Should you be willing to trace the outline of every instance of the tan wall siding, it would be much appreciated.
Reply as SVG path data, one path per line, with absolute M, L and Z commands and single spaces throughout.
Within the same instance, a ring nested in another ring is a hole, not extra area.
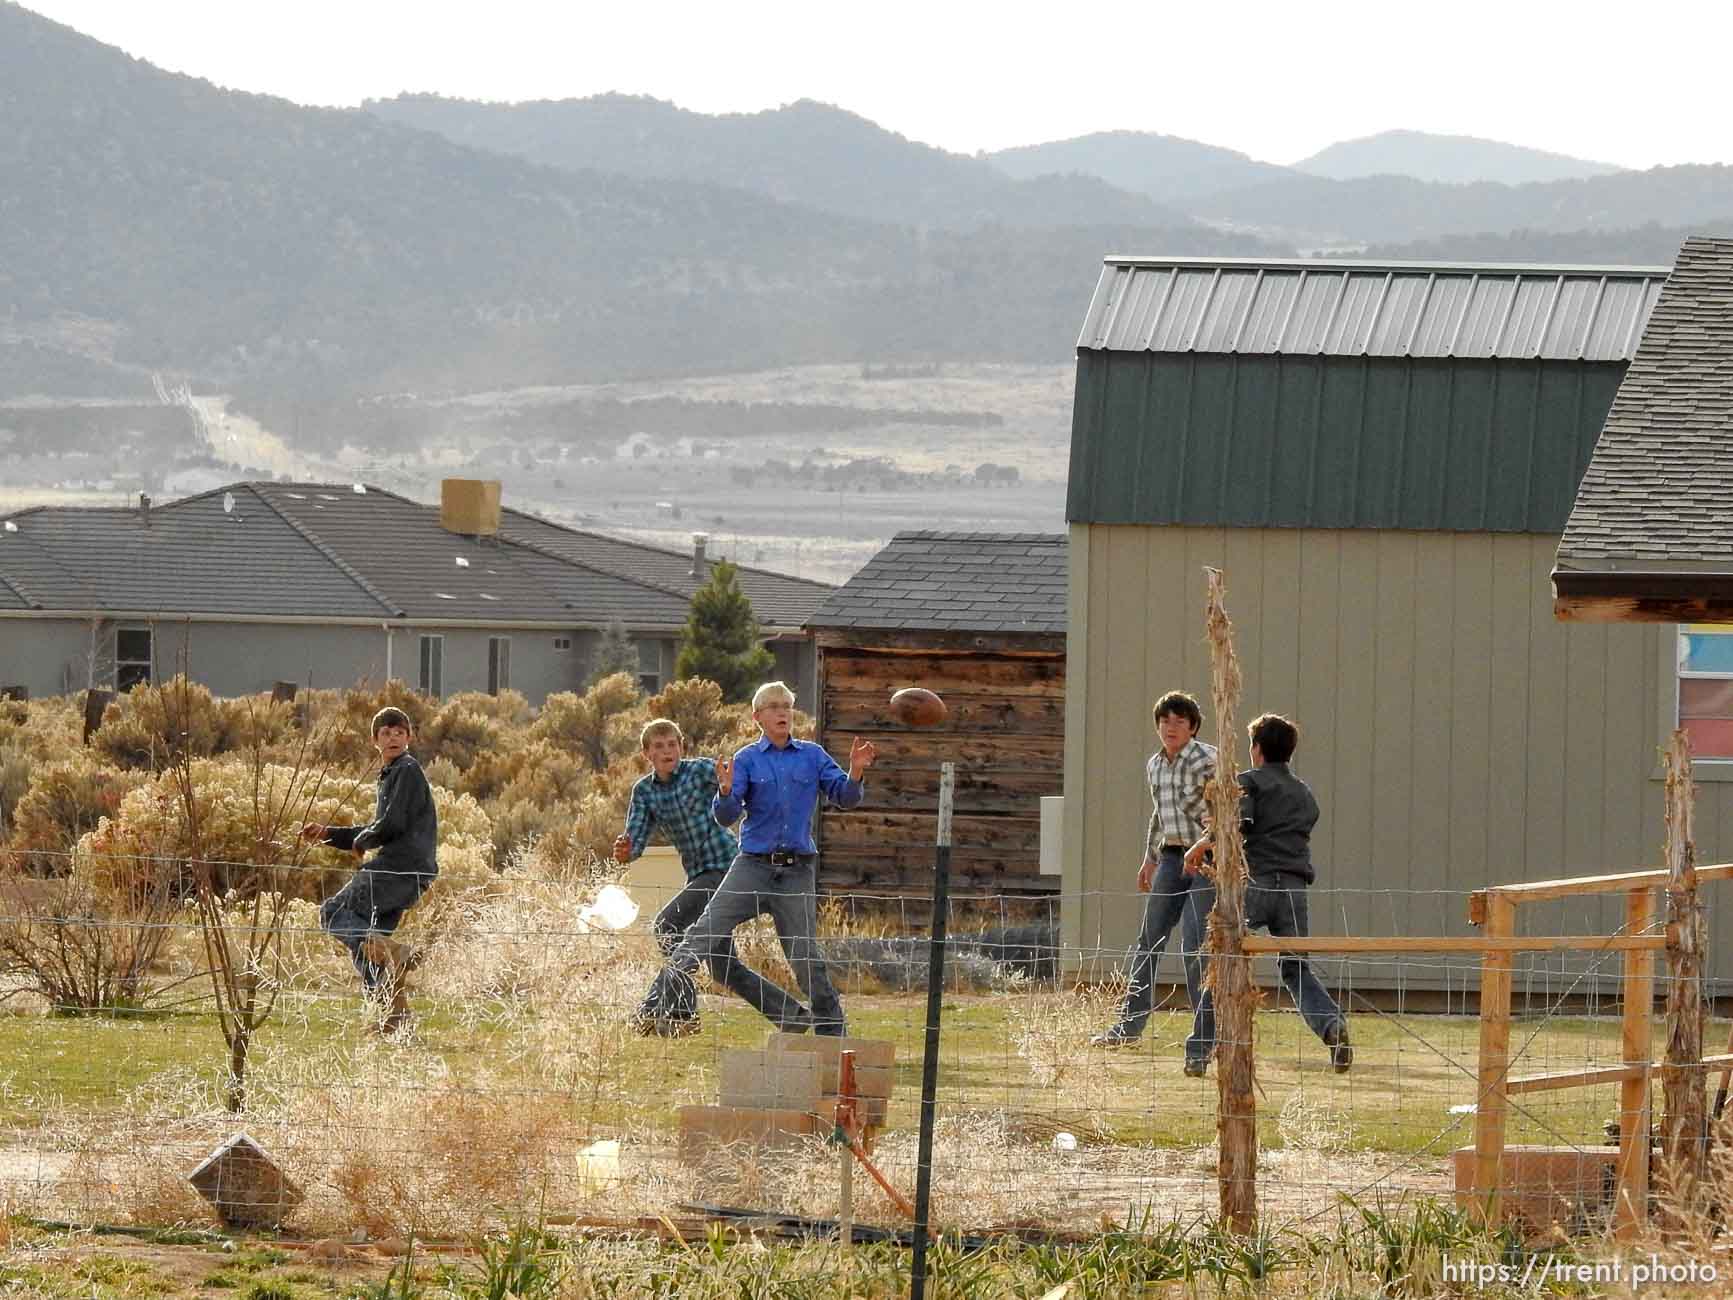
M 1563 625 L 1552 618 L 1549 575 L 1558 539 L 1538 535 L 1080 526 L 1072 527 L 1072 613 L 1066 756 L 1066 943 L 1112 954 L 1130 942 L 1141 912 L 1131 896 L 1150 804 L 1141 769 L 1153 743 L 1148 706 L 1166 688 L 1190 689 L 1209 707 L 1208 650 L 1202 637 L 1203 565 L 1223 566 L 1244 679 L 1241 722 L 1266 709 L 1295 715 L 1304 732 L 1295 768 L 1315 789 L 1325 812 L 1312 842 L 1321 880 L 1314 898 L 1314 930 L 1326 934 L 1468 933 L 1465 893 L 1487 884 L 1658 866 L 1662 831 L 1657 751 L 1668 725 L 1670 625 Z M 1733 784 L 1704 768 L 1697 797 L 1699 862 L 1733 855 Z M 1614 905 L 1591 899 L 1524 912 L 1530 932 L 1595 932 L 1620 923 Z M 1379 970 L 1357 964 L 1353 979 L 1462 984 L 1462 965 L 1427 958 Z M 1711 892 L 1712 978 L 1733 981 L 1733 936 Z

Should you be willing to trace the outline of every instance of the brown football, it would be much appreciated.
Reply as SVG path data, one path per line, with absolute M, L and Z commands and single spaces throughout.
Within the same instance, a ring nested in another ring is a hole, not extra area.
M 943 699 L 932 691 L 918 687 L 909 687 L 898 690 L 891 696 L 890 707 L 893 714 L 906 725 L 917 727 L 935 726 L 944 720 L 948 711 Z

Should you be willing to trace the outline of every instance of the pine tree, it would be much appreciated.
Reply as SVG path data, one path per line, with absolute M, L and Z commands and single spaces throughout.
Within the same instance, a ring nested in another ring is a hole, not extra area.
M 588 683 L 592 684 L 616 672 L 628 672 L 636 679 L 640 671 L 639 651 L 629 637 L 625 624 L 619 617 L 614 617 L 608 623 L 591 653 Z
M 713 564 L 708 582 L 694 593 L 676 664 L 676 679 L 700 677 L 714 681 L 722 688 L 725 701 L 735 703 L 748 700 L 756 686 L 769 678 L 775 667 L 774 655 L 762 645 L 762 631 L 745 593 L 739 587 L 736 565 L 722 560 Z

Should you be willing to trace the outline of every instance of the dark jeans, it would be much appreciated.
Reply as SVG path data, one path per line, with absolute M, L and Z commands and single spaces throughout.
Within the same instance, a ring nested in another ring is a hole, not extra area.
M 393 934 L 406 912 L 433 883 L 434 874 L 377 868 L 370 863 L 363 865 L 343 888 L 325 900 L 320 909 L 321 927 L 349 950 L 365 990 L 373 991 L 383 972 L 360 954 L 361 943 L 372 933 Z
M 646 997 L 640 1013 L 680 1018 L 696 1015 L 696 990 L 690 975 L 705 962 L 716 980 L 735 992 L 782 1030 L 843 1036 L 846 1032 L 844 1013 L 816 939 L 816 855 L 802 855 L 796 864 L 773 868 L 766 856 L 743 853 L 736 858 L 702 915 L 691 927 Z M 812 1010 L 739 962 L 731 937 L 735 927 L 761 914 L 770 914 L 787 959 Z
M 651 927 L 656 943 L 664 958 L 670 956 L 688 929 L 702 914 L 726 875 L 725 870 L 717 869 L 689 878 L 684 888 L 657 913 Z
M 1206 877 L 1183 872 L 1184 849 L 1163 846 L 1147 899 L 1141 931 L 1129 955 L 1127 967 L 1128 987 L 1116 1029 L 1126 1037 L 1140 1036 L 1151 1014 L 1153 977 L 1158 959 L 1176 924 L 1181 924 L 1181 954 L 1189 1005 L 1196 1010 L 1202 990 L 1201 953 L 1205 924 L 1214 900 L 1214 887 Z
M 1305 878 L 1288 872 L 1254 877 L 1248 884 L 1245 897 L 1245 921 L 1247 929 L 1267 928 L 1273 937 L 1305 937 L 1309 935 L 1309 910 Z M 1281 980 L 1309 1028 L 1321 1039 L 1327 1040 L 1332 1028 L 1343 1022 L 1342 1012 L 1312 970 L 1311 964 L 1303 955 L 1279 956 L 1278 963 Z M 1196 1011 L 1193 1033 L 1187 1044 L 1187 1057 L 1206 1057 L 1216 1042 L 1212 996 L 1206 991 Z

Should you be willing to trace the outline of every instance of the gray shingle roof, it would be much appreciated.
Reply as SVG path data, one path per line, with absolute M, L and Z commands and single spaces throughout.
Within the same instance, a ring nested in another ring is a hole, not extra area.
M 1684 244 L 1616 396 L 1583 479 L 1558 552 L 1559 570 L 1733 570 L 1733 239 L 1691 237 Z
M 359 493 L 351 484 L 242 482 L 151 508 L 148 524 L 137 508 L 41 507 L 10 516 L 17 531 L 0 531 L 0 609 L 124 610 L 141 612 L 591 624 L 618 617 L 635 627 L 679 627 L 698 581 L 685 575 L 690 557 L 562 528 L 510 511 L 496 540 L 450 534 L 440 525 L 438 509 L 372 486 Z M 805 596 L 796 625 L 831 587 L 753 570 L 753 581 L 792 609 L 796 593 Z M 678 568 L 681 582 L 663 581 Z
M 386 602 L 364 588 L 328 554 L 276 512 L 246 483 L 225 490 L 234 496 L 234 510 L 223 511 L 224 489 L 151 508 L 148 521 L 140 510 L 128 508 L 44 507 L 12 515 L 17 532 L 0 530 L 0 572 L 33 608 L 382 618 L 393 612 Z
M 890 630 L 1063 634 L 1067 625 L 1067 538 L 1064 534 L 912 531 L 899 533 L 841 588 L 836 589 L 808 619 L 808 626 Z
M 514 510 L 503 509 L 501 522 L 502 534 L 509 539 L 528 543 L 568 560 L 606 572 L 631 576 L 634 580 L 657 586 L 687 601 L 705 578 L 692 576 L 692 555 L 571 528 Z M 834 589 L 830 584 L 737 565 L 740 585 L 760 622 L 767 626 L 800 627 Z
M 1667 268 L 1468 265 L 1446 263 L 1109 257 L 1106 261 L 1078 341 L 1079 349 L 1199 353 L 1595 360 L 1628 360 L 1667 274 Z

